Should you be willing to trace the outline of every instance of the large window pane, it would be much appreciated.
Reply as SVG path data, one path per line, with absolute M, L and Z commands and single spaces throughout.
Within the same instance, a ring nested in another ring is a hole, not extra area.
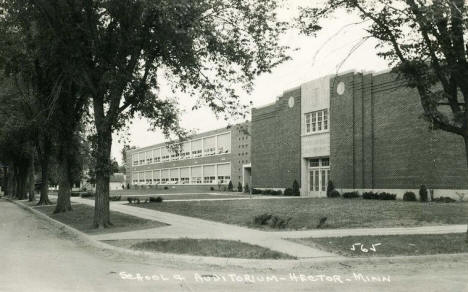
M 216 177 L 216 172 L 215 165 L 206 165 L 202 167 L 204 168 L 203 169 L 204 183 L 208 184 L 215 183 Z
M 192 157 L 201 157 L 202 155 L 202 140 L 200 139 L 198 140 L 193 140 L 191 144 Z
M 218 148 L 217 152 L 218 154 L 229 153 L 231 150 L 231 134 L 229 133 L 225 133 L 227 134 L 218 135 Z
M 190 182 L 190 169 L 189 167 L 185 167 L 180 169 L 180 183 L 183 184 L 189 184 Z
M 191 167 L 192 183 L 193 184 L 198 184 L 202 183 L 202 168 L 201 166 L 197 166 L 195 167 Z
M 229 183 L 229 182 L 231 178 L 231 166 L 228 162 L 227 164 L 218 164 L 217 167 L 218 172 L 217 175 L 218 183 L 224 184 Z
M 160 170 L 157 170 L 153 171 L 153 183 L 156 184 L 160 184 L 161 182 L 161 172 Z
M 214 136 L 212 137 L 205 138 L 203 139 L 204 155 L 207 156 L 214 155 L 216 151 L 215 147 L 216 145 L 216 137 Z
M 182 146 L 181 155 L 181 159 L 189 159 L 191 156 L 191 147 L 190 142 L 184 142 Z
M 161 172 L 161 184 L 167 184 L 169 183 L 170 171 L 169 169 L 163 169 Z
M 161 160 L 161 148 L 156 148 L 158 149 L 153 150 L 153 160 L 155 163 L 159 163 Z
M 170 172 L 170 178 L 171 184 L 178 184 L 179 180 L 179 169 L 177 168 L 175 169 L 171 169 Z
M 161 161 L 164 162 L 169 161 L 170 157 L 170 153 L 168 148 L 166 147 L 162 147 L 161 152 Z

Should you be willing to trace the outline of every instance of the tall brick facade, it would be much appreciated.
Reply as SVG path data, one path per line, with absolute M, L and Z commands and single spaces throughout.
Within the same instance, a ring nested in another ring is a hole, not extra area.
M 284 93 L 274 104 L 252 110 L 252 154 L 251 158 L 252 162 L 252 186 L 256 188 L 283 188 L 292 187 L 293 181 L 296 180 L 301 184 L 301 143 L 300 139 L 301 133 L 301 88 L 296 88 Z
M 350 73 L 332 79 L 330 83 L 330 148 L 331 177 L 338 188 L 355 189 L 417 189 L 422 183 L 433 189 L 468 189 L 468 175 L 462 138 L 446 132 L 431 130 L 430 124 L 421 117 L 423 112 L 417 91 L 406 86 L 405 82 L 397 79 L 397 75 L 391 73 L 375 74 Z M 345 88 L 342 94 L 337 94 L 337 88 L 341 81 Z

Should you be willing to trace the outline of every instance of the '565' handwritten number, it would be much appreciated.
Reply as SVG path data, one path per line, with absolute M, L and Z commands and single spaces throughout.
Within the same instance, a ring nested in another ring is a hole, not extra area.
M 371 245 L 373 246 L 368 249 L 364 247 L 364 244 L 360 243 L 354 243 L 350 249 L 350 250 L 354 251 L 358 251 L 359 250 L 355 248 L 360 246 L 360 251 L 363 252 L 367 253 L 370 250 L 374 252 L 376 252 L 376 247 L 380 245 L 382 244 L 380 243 L 376 243 Z

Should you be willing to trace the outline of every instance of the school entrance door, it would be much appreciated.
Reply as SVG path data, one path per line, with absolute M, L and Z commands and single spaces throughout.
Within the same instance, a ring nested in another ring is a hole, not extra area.
M 326 190 L 329 178 L 330 172 L 329 157 L 325 158 L 320 158 L 310 159 L 308 164 L 309 174 L 309 196 L 318 197 L 322 197 L 326 196 Z

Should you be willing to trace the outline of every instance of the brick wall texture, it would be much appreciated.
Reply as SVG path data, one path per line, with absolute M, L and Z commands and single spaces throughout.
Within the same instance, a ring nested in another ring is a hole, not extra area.
M 337 188 L 394 189 L 414 189 L 423 184 L 436 189 L 468 189 L 468 171 L 466 166 L 463 139 L 459 136 L 441 131 L 433 131 L 429 122 L 422 118 L 423 112 L 417 90 L 407 87 L 403 80 L 398 80 L 397 74 L 387 73 L 377 75 L 349 73 L 330 80 L 331 93 L 330 102 L 330 148 L 331 177 Z M 342 95 L 337 94 L 337 85 L 343 81 L 346 89 Z
M 252 137 L 251 159 L 252 161 L 252 186 L 256 188 L 281 188 L 292 187 L 293 181 L 297 180 L 300 185 L 301 153 L 300 143 L 301 93 L 300 87 L 286 92 L 273 104 L 268 106 L 252 110 Z M 288 104 L 290 97 L 294 98 L 294 105 L 291 109 Z

